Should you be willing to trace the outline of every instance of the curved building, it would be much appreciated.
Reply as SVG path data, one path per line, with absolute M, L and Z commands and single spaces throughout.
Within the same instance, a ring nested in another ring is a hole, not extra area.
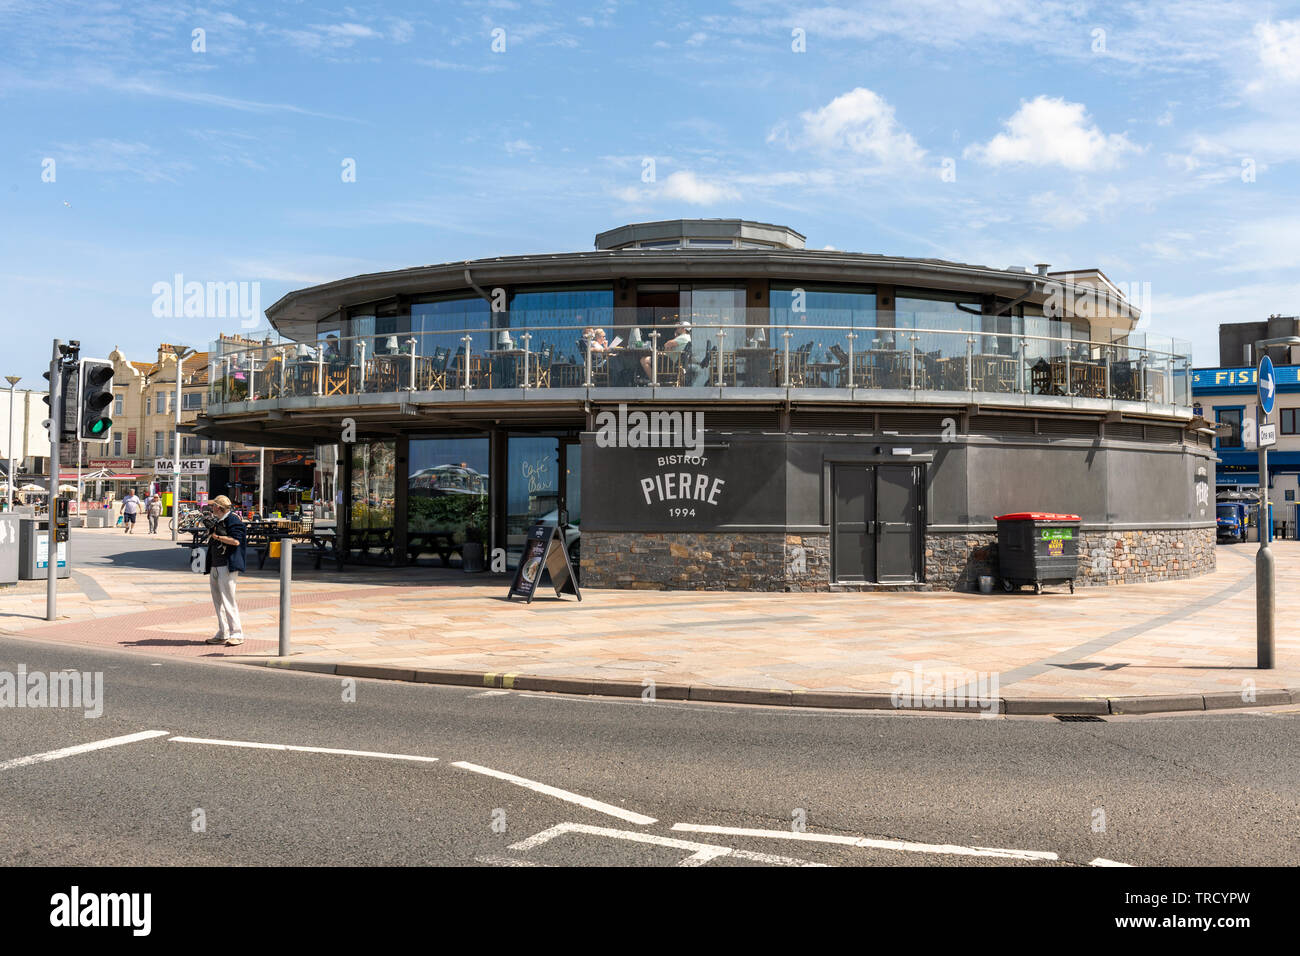
M 339 446 L 339 533 L 354 556 L 399 563 L 437 556 L 454 564 L 467 536 L 515 556 L 531 522 L 567 515 L 584 586 L 803 590 L 839 588 L 969 588 L 995 565 L 996 515 L 1014 511 L 1072 512 L 1082 516 L 1080 585 L 1185 577 L 1214 567 L 1213 436 L 1192 413 L 1190 352 L 1184 343 L 1137 333 L 1138 312 L 1099 270 L 999 269 L 943 261 L 805 249 L 803 236 L 788 227 L 738 220 L 676 220 L 623 226 L 597 235 L 595 251 L 456 262 L 357 276 L 291 292 L 266 311 L 283 340 L 247 347 L 225 340 L 213 346 L 210 402 L 198 425 L 199 434 L 273 447 Z

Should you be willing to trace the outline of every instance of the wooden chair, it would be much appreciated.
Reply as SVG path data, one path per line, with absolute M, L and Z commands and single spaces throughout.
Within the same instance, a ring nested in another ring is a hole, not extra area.
M 676 387 L 681 385 L 682 379 L 681 375 L 684 352 L 680 350 L 671 352 L 663 351 L 657 352 L 657 366 L 656 371 L 658 387 Z
M 354 391 L 353 384 L 353 374 L 354 370 L 351 366 L 339 364 L 325 365 L 325 378 L 323 392 L 326 396 L 350 393 Z
M 554 347 L 553 343 L 547 343 L 540 352 L 536 354 L 535 359 L 536 363 L 535 368 L 530 371 L 533 387 L 544 388 L 551 388 L 551 377 L 550 373 Z

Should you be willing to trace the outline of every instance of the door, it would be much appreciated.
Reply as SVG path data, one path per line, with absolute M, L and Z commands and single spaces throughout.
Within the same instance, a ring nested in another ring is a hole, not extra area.
M 920 469 L 914 465 L 876 465 L 877 512 L 878 520 L 877 555 L 877 581 L 881 583 L 907 583 L 917 581 L 919 577 Z
M 837 582 L 910 583 L 920 579 L 921 487 L 921 468 L 910 464 L 844 464 L 833 466 L 832 539 L 834 577 Z
M 833 470 L 833 540 L 835 580 L 853 582 L 874 581 L 876 565 L 875 488 L 875 474 L 873 466 L 851 465 L 834 465 Z

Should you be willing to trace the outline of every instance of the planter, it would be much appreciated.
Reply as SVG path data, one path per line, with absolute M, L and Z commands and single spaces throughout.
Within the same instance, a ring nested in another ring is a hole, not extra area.
M 485 569 L 483 544 L 478 542 L 465 542 L 461 548 L 462 560 L 462 570 L 467 573 L 483 572 Z

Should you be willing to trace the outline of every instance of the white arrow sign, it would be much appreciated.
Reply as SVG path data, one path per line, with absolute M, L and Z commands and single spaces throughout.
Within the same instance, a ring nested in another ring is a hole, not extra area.
M 1272 398 L 1275 388 L 1274 379 L 1270 376 L 1261 380 L 1261 385 L 1268 397 Z

